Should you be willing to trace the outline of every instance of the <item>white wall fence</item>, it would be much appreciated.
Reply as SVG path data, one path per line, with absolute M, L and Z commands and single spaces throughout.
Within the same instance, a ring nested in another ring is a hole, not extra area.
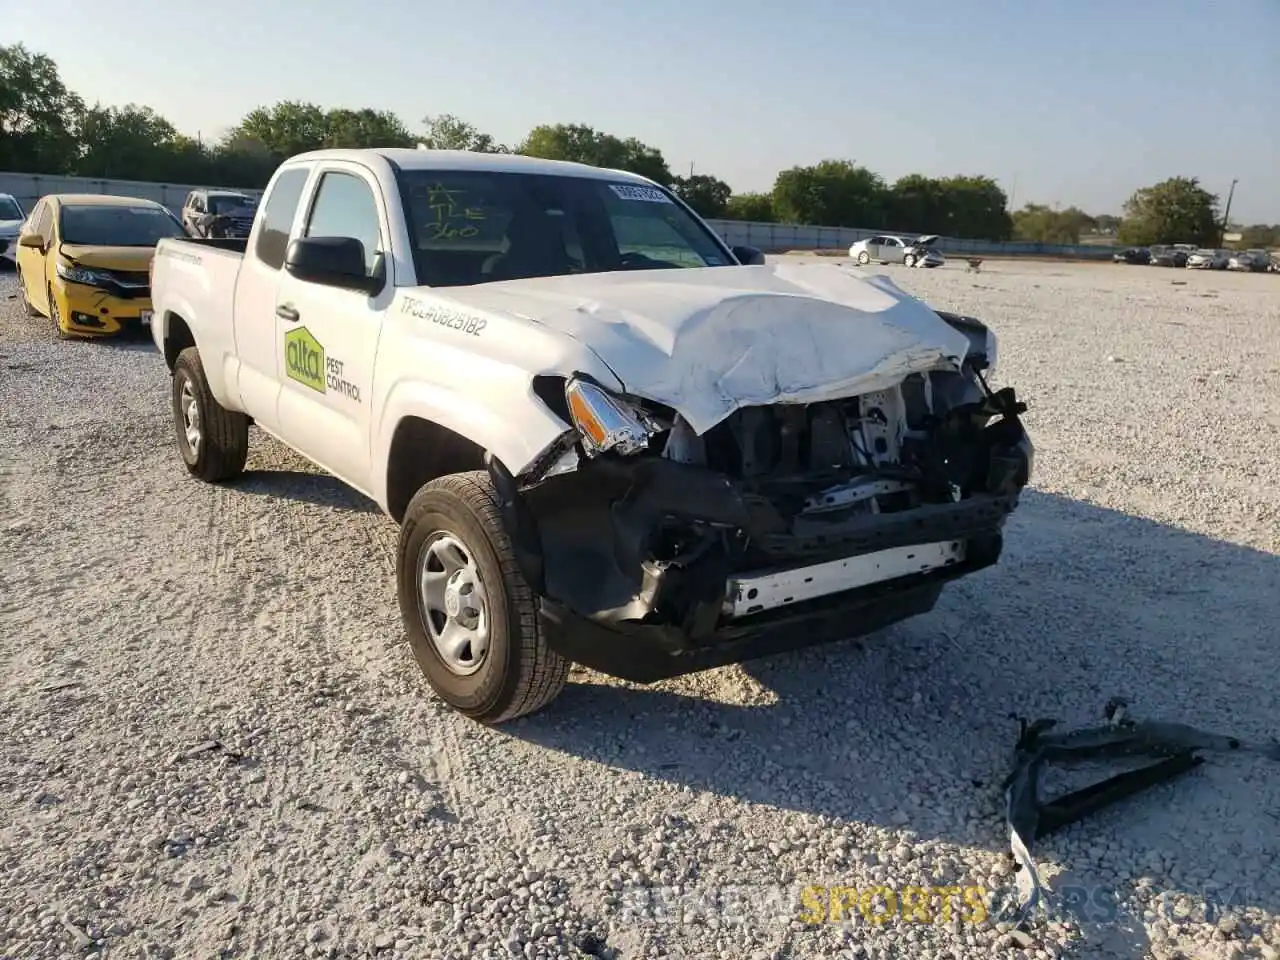
M 172 184 L 125 180 L 51 176 L 0 172 L 0 192 L 14 195 L 27 212 L 39 198 L 49 193 L 93 193 L 132 196 L 158 201 L 178 215 L 187 194 L 194 189 L 217 189 L 198 184 Z M 847 249 L 853 242 L 886 232 L 914 235 L 912 231 L 877 231 L 867 229 L 753 222 L 714 219 L 707 222 L 732 245 L 749 245 L 771 253 L 790 250 Z M 941 238 L 936 245 L 944 254 L 956 256 L 1045 256 L 1108 259 L 1119 247 L 1104 245 L 1061 245 L 1014 241 L 1001 242 L 956 238 Z M 261 190 L 244 189 L 245 193 L 260 197 Z
M 173 184 L 138 181 L 24 174 L 0 172 L 0 193 L 12 194 L 27 213 L 41 196 L 54 193 L 83 193 L 121 195 L 158 201 L 178 216 L 189 191 L 200 189 L 220 189 L 200 184 Z M 254 189 L 240 191 L 255 196 L 260 196 L 262 191 Z
M 919 232 L 899 230 L 882 230 L 721 220 L 708 220 L 709 224 L 732 245 L 749 245 L 770 253 L 791 250 L 847 250 L 852 243 L 880 234 L 889 233 L 915 237 Z M 943 254 L 953 256 L 1041 256 L 1092 259 L 1110 259 L 1113 253 L 1124 248 L 1110 245 L 1068 245 L 1015 241 L 1004 242 L 942 237 L 934 244 Z

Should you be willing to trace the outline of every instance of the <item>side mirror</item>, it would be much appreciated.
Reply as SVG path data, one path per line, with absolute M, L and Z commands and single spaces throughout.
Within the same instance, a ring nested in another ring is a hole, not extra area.
M 750 246 L 733 246 L 732 252 L 739 262 L 744 265 L 764 265 L 766 262 L 764 254 L 758 249 Z
M 293 239 L 287 248 L 284 266 L 289 274 L 304 281 L 341 288 L 361 291 L 371 295 L 381 290 L 386 282 L 380 267 L 371 278 L 366 272 L 364 247 L 360 240 L 350 237 L 309 237 Z
M 19 238 L 18 245 L 21 247 L 43 250 L 45 245 L 44 238 L 38 233 L 22 233 Z

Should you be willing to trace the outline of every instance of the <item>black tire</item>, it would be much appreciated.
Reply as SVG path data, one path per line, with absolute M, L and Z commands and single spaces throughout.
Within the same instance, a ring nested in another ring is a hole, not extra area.
M 474 471 L 441 477 L 424 485 L 409 503 L 401 527 L 397 567 L 399 605 L 414 657 L 431 688 L 456 711 L 478 722 L 494 725 L 537 711 L 552 701 L 563 690 L 571 664 L 548 646 L 537 612 L 533 593 L 520 572 L 511 543 L 500 516 L 498 496 L 486 471 Z M 430 545 L 450 534 L 469 553 L 487 599 L 488 648 L 470 675 L 461 674 L 447 665 L 425 627 L 426 612 L 419 591 L 420 566 Z
M 60 313 L 51 287 L 47 287 L 47 300 L 49 307 L 49 312 L 48 317 L 50 321 L 55 337 L 60 340 L 66 340 L 71 339 L 72 335 L 62 329 L 60 321 Z
M 179 451 L 188 470 L 192 475 L 207 482 L 215 483 L 238 477 L 243 471 L 248 453 L 248 419 L 243 413 L 228 410 L 221 406 L 210 391 L 196 347 L 187 347 L 180 352 L 175 364 L 171 386 L 172 408 Z M 186 409 L 190 400 L 195 400 L 198 436 L 194 450 L 186 432 Z M 190 386 L 190 398 L 184 396 L 184 390 Z

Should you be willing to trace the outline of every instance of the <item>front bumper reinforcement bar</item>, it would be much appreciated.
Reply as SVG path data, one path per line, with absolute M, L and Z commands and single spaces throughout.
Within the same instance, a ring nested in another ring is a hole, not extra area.
M 1247 742 L 1234 737 L 1202 731 L 1183 724 L 1155 721 L 1138 722 L 1125 717 L 1126 704 L 1116 697 L 1105 706 L 1106 725 L 1059 733 L 1047 733 L 1057 722 L 1046 718 L 1028 724 L 1025 718 L 1015 717 L 1022 729 L 1015 751 L 1014 769 L 1003 783 L 1011 850 L 1020 867 L 1017 879 L 1018 900 L 1002 919 L 1011 921 L 1024 940 L 1032 915 L 1048 896 L 1029 850 L 1034 841 L 1118 801 L 1157 784 L 1173 779 L 1204 762 L 1195 751 L 1241 751 L 1258 753 L 1280 762 L 1280 742 Z M 1065 762 L 1139 756 L 1160 757 L 1159 761 L 1045 802 L 1040 799 L 1038 779 L 1045 762 L 1055 760 Z

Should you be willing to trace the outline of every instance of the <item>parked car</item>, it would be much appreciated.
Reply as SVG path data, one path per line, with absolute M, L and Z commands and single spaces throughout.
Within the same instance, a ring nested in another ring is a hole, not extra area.
M 1188 252 L 1178 247 L 1159 245 L 1155 245 L 1150 248 L 1151 256 L 1150 264 L 1165 267 L 1183 267 L 1187 264 Z
M 865 277 L 831 264 L 767 264 L 758 250 L 729 246 L 673 192 L 633 173 L 521 156 L 409 149 L 322 150 L 289 158 L 273 173 L 248 240 L 162 239 L 154 263 L 155 343 L 171 372 L 175 443 L 186 470 L 203 481 L 222 482 L 243 472 L 251 422 L 365 495 L 401 526 L 396 573 L 403 625 L 421 672 L 440 697 L 467 717 L 493 724 L 540 709 L 562 690 L 571 661 L 642 683 L 873 631 L 933 608 L 945 583 L 998 562 L 1004 527 L 1032 471 L 1033 453 L 1012 388 L 991 392 L 984 379 L 996 365 L 996 335 L 977 319 L 932 309 L 883 277 Z
M 243 238 L 248 236 L 257 207 L 257 200 L 253 196 L 237 191 L 215 190 L 197 190 L 188 194 L 182 209 L 182 224 L 192 236 L 215 238 Z
M 1271 260 L 1270 254 L 1266 250 L 1256 249 L 1241 251 L 1236 251 L 1230 257 L 1226 268 L 1234 271 L 1263 272 L 1268 270 Z
M 1152 251 L 1144 247 L 1131 247 L 1113 253 L 1113 262 L 1117 263 L 1136 264 L 1150 264 L 1152 261 Z
M 12 264 L 16 264 L 17 239 L 25 214 L 17 198 L 10 194 L 0 192 L 0 258 L 5 260 Z
M 1200 269 L 1223 270 L 1227 269 L 1230 257 L 1229 251 L 1219 249 L 1201 248 L 1190 254 L 1187 259 L 1185 265 L 1189 269 Z
M 148 271 L 159 240 L 187 235 L 178 219 L 164 206 L 148 199 L 94 194 L 50 194 L 38 200 L 19 237 L 17 256 L 21 295 L 29 315 L 49 317 L 58 337 L 114 335 L 129 327 L 148 324 L 152 315 Z
M 849 249 L 849 256 L 860 265 L 865 265 L 874 260 L 882 264 L 901 263 L 907 266 L 937 267 L 943 264 L 944 258 L 932 245 L 939 239 L 937 235 L 925 235 L 914 239 L 905 236 L 885 234 L 854 242 Z

